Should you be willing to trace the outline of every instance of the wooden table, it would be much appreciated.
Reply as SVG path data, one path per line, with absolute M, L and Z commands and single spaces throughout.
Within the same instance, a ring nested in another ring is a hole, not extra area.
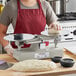
M 75 63 L 73 67 L 69 68 L 65 68 L 61 67 L 60 63 L 57 63 L 57 66 L 59 66 L 55 69 L 51 71 L 43 72 L 27 73 L 17 72 L 12 71 L 0 70 L 0 76 L 55 76 L 60 75 L 69 74 L 76 73 L 76 63 Z M 6 60 L 8 62 L 12 62 L 13 63 L 17 62 L 13 57 L 6 55 L 8 54 L 5 54 L 1 55 L 3 54 L 0 55 L 0 60 Z M 67 51 L 64 51 L 64 59 L 66 57 L 74 59 L 76 61 L 76 56 Z

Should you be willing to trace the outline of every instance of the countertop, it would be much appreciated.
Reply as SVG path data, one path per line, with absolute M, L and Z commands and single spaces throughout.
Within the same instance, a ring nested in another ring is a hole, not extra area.
M 0 70 L 0 76 L 55 76 L 60 75 L 69 74 L 76 73 L 76 63 L 75 63 L 73 67 L 69 68 L 65 68 L 60 65 L 60 63 L 55 64 L 57 65 L 57 68 L 51 71 L 43 72 L 37 72 L 33 73 L 35 72 L 32 73 L 28 72 L 30 73 L 17 72 L 9 70 Z M 0 54 L 0 60 L 4 60 L 11 63 L 15 63 L 18 61 L 16 60 L 12 57 L 6 54 Z M 65 57 L 70 58 L 71 58 L 75 60 L 76 61 L 76 55 L 74 55 L 66 50 L 64 52 L 64 57 L 62 58 L 67 58 Z M 50 60 L 49 58 L 48 60 Z

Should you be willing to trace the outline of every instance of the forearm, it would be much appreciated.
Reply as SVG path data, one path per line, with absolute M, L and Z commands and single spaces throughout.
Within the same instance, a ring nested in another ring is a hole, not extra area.
M 6 32 L 8 27 L 2 24 L 0 24 L 0 43 L 4 48 L 7 44 L 8 45 L 9 42 L 5 40 L 4 39 L 5 34 L 6 36 Z
M 5 34 L 1 33 L 0 34 L 0 44 L 4 47 L 8 45 L 10 43 L 6 40 L 4 40 L 4 38 Z
M 13 54 L 14 49 L 12 47 L 9 43 L 8 41 L 4 40 L 4 38 L 5 34 L 1 33 L 3 34 L 0 33 L 0 42 L 4 48 L 4 49 L 7 53 L 8 54 L 12 56 Z
M 12 47 L 9 43 L 8 41 L 4 40 L 4 38 L 6 35 L 7 30 L 8 26 L 1 24 L 0 25 L 0 29 L 1 27 L 0 32 L 0 43 L 4 48 L 7 53 L 8 54 L 12 56 L 13 54 L 14 49 Z

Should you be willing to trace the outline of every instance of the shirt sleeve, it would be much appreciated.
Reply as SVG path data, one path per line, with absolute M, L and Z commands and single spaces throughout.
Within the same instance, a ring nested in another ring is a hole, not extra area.
M 54 12 L 49 2 L 46 1 L 46 22 L 48 25 L 52 23 L 53 22 L 57 21 L 58 18 Z
M 0 24 L 2 24 L 7 26 L 11 23 L 10 16 L 10 12 L 8 11 L 12 11 L 10 9 L 10 7 L 8 3 L 4 8 L 0 16 Z

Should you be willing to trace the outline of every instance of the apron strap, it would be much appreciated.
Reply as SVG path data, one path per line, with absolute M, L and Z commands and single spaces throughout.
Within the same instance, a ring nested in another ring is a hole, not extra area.
M 39 4 L 39 8 L 42 12 L 43 16 L 45 17 L 44 13 L 42 7 L 40 0 L 37 0 L 38 4 Z M 47 18 L 45 18 L 45 19 L 46 19 Z
M 37 0 L 37 1 L 39 5 L 39 9 L 42 9 L 42 6 L 40 0 Z
M 20 0 L 17 0 L 18 11 L 20 8 Z

